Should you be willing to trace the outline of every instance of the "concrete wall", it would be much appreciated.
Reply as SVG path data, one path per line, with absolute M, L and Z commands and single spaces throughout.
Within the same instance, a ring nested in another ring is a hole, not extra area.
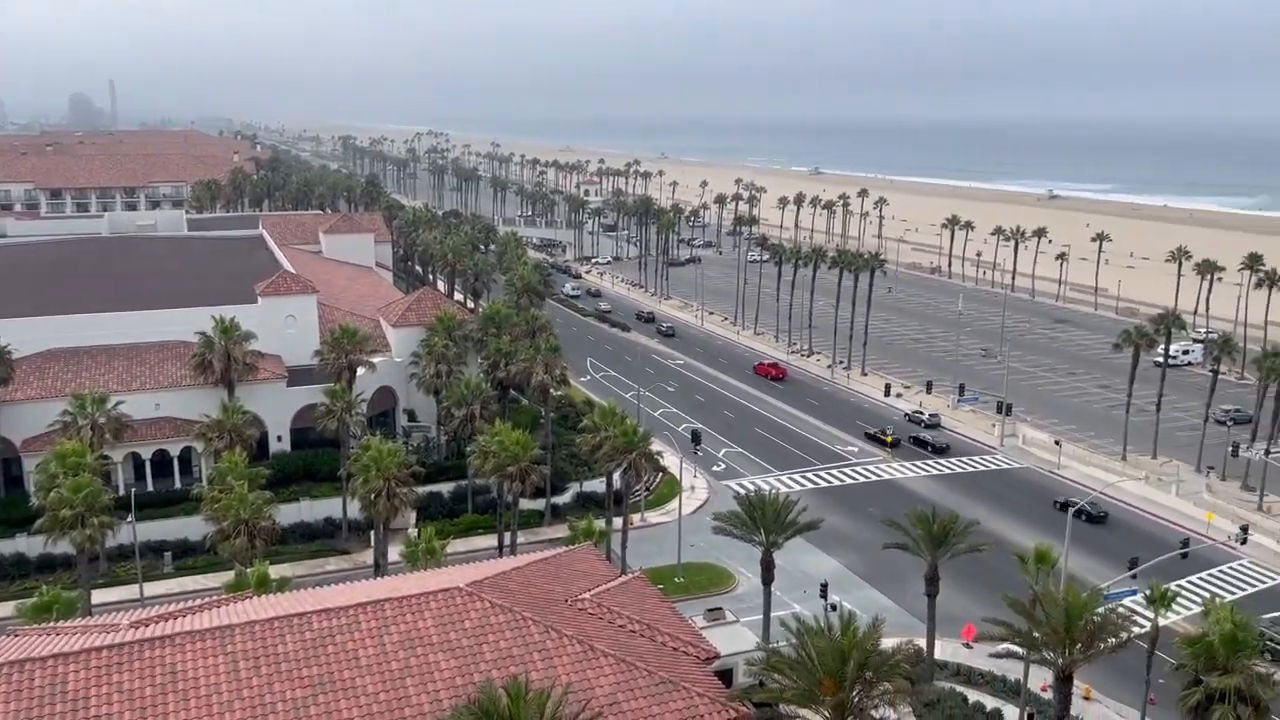
M 337 234 L 321 233 L 320 237 L 322 251 L 325 257 L 335 260 L 372 268 L 375 264 L 374 233 Z
M 106 228 L 105 232 L 112 234 L 125 234 L 139 232 L 154 232 L 172 234 L 187 232 L 186 213 L 182 210 L 162 210 L 158 211 L 113 212 L 105 214 Z
M 107 226 L 105 218 L 101 216 L 93 217 L 58 216 L 59 219 L 28 220 L 8 223 L 7 230 L 9 237 L 34 237 L 60 235 L 96 235 L 105 234 Z

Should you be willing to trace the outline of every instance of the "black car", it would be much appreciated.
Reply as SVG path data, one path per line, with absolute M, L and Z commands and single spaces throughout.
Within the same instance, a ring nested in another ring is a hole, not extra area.
M 1097 503 L 1092 501 L 1086 502 L 1078 498 L 1070 497 L 1058 497 L 1053 502 L 1054 509 L 1062 513 L 1071 512 L 1074 517 L 1092 524 L 1101 524 L 1106 523 L 1110 514 Z
M 893 426 L 888 427 L 864 431 L 865 438 L 875 444 L 891 449 L 899 446 L 902 442 L 902 436 L 895 434 Z
M 703 259 L 701 255 L 689 255 L 684 258 L 686 264 L 700 264 Z
M 908 441 L 910 445 L 938 455 L 944 454 L 950 450 L 949 443 L 932 435 L 924 433 L 917 433 L 909 436 Z
M 656 316 L 654 312 L 650 310 L 636 310 L 634 317 L 636 321 L 647 324 L 656 322 Z
M 585 291 L 586 295 L 590 297 L 602 297 L 602 292 L 600 288 L 594 287 L 587 287 Z
M 662 323 L 658 323 L 655 328 L 658 335 L 665 337 L 675 337 L 676 333 L 676 330 L 673 324 L 664 322 Z

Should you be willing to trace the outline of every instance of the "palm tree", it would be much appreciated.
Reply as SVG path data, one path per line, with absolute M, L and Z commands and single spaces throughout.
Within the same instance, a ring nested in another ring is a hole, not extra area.
M 16 361 L 16 352 L 10 344 L 4 343 L 0 338 L 0 393 L 12 385 L 17 376 Z
M 1013 255 L 1013 261 L 1009 281 L 1008 292 L 1013 293 L 1016 288 L 1016 282 L 1019 265 L 1021 248 L 1027 244 L 1028 239 L 1027 230 L 1020 225 L 1016 225 L 1007 231 L 1006 240 L 1011 244 Z
M 655 452 L 652 434 L 636 422 L 630 421 L 621 427 L 615 438 L 614 451 L 616 455 L 617 470 L 622 480 L 622 494 L 626 509 L 620 533 L 619 554 L 619 568 L 624 575 L 628 570 L 627 558 L 630 530 L 630 508 L 633 495 L 643 497 L 653 482 L 660 478 L 665 469 L 659 455 Z
M 1243 257 L 1237 267 L 1237 271 L 1244 275 L 1243 292 L 1244 298 L 1243 309 L 1241 346 L 1244 350 L 1241 358 L 1238 378 L 1243 379 L 1245 372 L 1245 365 L 1248 354 L 1248 322 L 1250 302 L 1250 293 L 1255 287 L 1255 277 L 1266 268 L 1265 256 L 1260 252 L 1251 251 Z
M 96 454 L 100 454 L 106 447 L 122 442 L 133 418 L 122 409 L 125 402 L 113 400 L 109 394 L 97 391 L 73 392 L 65 408 L 59 412 L 49 427 L 62 439 L 77 439 L 86 444 Z
M 257 596 L 287 592 L 292 586 L 292 577 L 272 577 L 269 563 L 265 560 L 257 560 L 250 566 L 237 565 L 234 570 L 233 575 L 222 587 L 224 593 L 231 595 L 246 593 Z
M 837 273 L 837 290 L 834 308 L 834 313 L 832 329 L 832 345 L 830 361 L 832 365 L 836 363 L 841 302 L 842 301 L 843 283 L 846 275 L 855 269 L 860 261 L 858 251 L 841 247 L 833 252 L 828 264 L 828 269 L 834 269 Z
M 855 250 L 849 271 L 852 276 L 852 284 L 850 296 L 850 307 L 847 331 L 846 353 L 844 363 L 844 369 L 846 373 L 852 368 L 852 354 L 857 312 L 858 296 L 862 274 L 867 268 L 869 263 L 867 253 L 860 250 Z
M 729 538 L 753 547 L 759 552 L 760 580 L 762 588 L 763 626 L 760 642 L 764 648 L 770 646 L 773 593 L 773 586 L 776 576 L 776 557 L 788 542 L 820 529 L 823 524 L 823 518 L 806 518 L 807 507 L 799 505 L 799 498 L 772 490 L 767 492 L 755 491 L 734 496 L 735 509 L 712 513 L 713 534 Z
M 443 397 L 445 430 L 454 448 L 465 449 L 484 427 L 498 415 L 498 399 L 487 380 L 475 373 L 469 373 L 457 379 L 448 389 Z M 467 509 L 469 514 L 474 510 L 474 473 L 467 472 Z
M 829 251 L 825 245 L 814 245 L 807 249 L 807 261 L 810 271 L 809 304 L 807 316 L 807 328 L 808 336 L 807 349 L 810 355 L 813 351 L 813 329 L 817 276 L 819 270 L 826 264 L 829 257 Z
M 1181 636 L 1175 642 L 1181 655 L 1174 668 L 1186 676 L 1178 701 L 1180 714 L 1192 720 L 1227 720 L 1265 718 L 1271 716 L 1269 705 L 1276 692 L 1276 680 L 1264 659 L 1264 641 L 1255 621 L 1232 603 L 1210 598 L 1204 604 L 1204 620 L 1197 629 Z
M 1144 687 L 1142 698 L 1139 703 L 1141 720 L 1145 720 L 1147 713 L 1147 699 L 1151 694 L 1153 664 L 1160 638 L 1160 621 L 1172 612 L 1181 595 L 1179 591 L 1154 579 L 1141 596 L 1144 608 L 1151 616 L 1151 622 L 1145 644 L 1146 648 Z
M 263 488 L 269 472 L 263 467 L 252 465 L 246 453 L 239 449 L 233 449 L 222 456 L 211 469 L 205 485 L 198 488 L 197 493 L 201 503 L 201 514 L 213 528 L 207 540 L 209 545 L 221 555 L 241 566 L 248 566 L 261 557 L 262 553 L 277 540 L 280 529 L 275 517 L 275 497 Z
M 789 289 L 787 340 L 788 349 L 793 346 L 792 322 L 797 279 L 800 269 L 804 266 L 807 256 L 807 251 L 797 243 L 788 248 L 786 252 L 786 259 L 789 263 L 791 268 L 791 275 Z
M 381 577 L 386 574 L 389 565 L 388 552 L 390 525 L 412 507 L 417 495 L 413 487 L 411 466 L 402 442 L 372 434 L 364 436 L 353 450 L 346 467 L 350 477 L 352 495 L 360 505 L 364 516 L 372 522 L 374 535 L 373 562 L 374 577 Z
M 1054 260 L 1057 264 L 1058 268 L 1057 284 L 1055 292 L 1055 302 L 1059 302 L 1060 298 L 1065 299 L 1064 288 L 1065 274 L 1066 268 L 1070 258 L 1068 251 L 1063 250 L 1054 255 Z
M 867 212 L 865 208 L 867 200 L 870 198 L 870 190 L 864 187 L 858 190 L 854 195 L 859 201 L 859 210 L 857 215 L 857 219 L 859 223 L 858 236 L 858 250 L 863 249 L 865 222 L 867 216 Z
M 1122 436 L 1122 448 L 1121 461 L 1127 461 L 1129 427 L 1134 389 L 1138 367 L 1143 355 L 1155 348 L 1159 341 L 1148 323 L 1139 323 L 1121 331 L 1111 346 L 1112 352 L 1118 353 L 1127 352 L 1131 353 L 1130 364 L 1126 389 L 1125 418 Z
M 1129 632 L 1133 617 L 1115 605 L 1104 605 L 1102 588 L 1085 591 L 1068 581 L 1061 589 L 1047 582 L 1030 589 L 1034 601 L 1006 594 L 1002 601 L 1014 619 L 992 617 L 982 619 L 990 628 L 977 636 L 983 642 L 1010 643 L 1021 648 L 1032 664 L 1045 668 L 1051 673 L 1056 719 L 1064 720 L 1070 717 L 1076 673 L 1093 662 L 1123 649 L 1132 638 Z
M 947 257 L 947 279 L 953 279 L 953 266 L 954 246 L 956 238 L 956 233 L 961 227 L 964 221 L 959 215 L 953 213 L 941 221 L 941 229 L 949 232 L 949 237 Z
M 497 420 L 485 429 L 468 450 L 470 468 L 481 475 L 492 479 L 498 488 L 499 505 L 510 502 L 510 554 L 515 555 L 518 551 L 518 532 L 520 524 L 519 498 L 523 497 L 533 488 L 543 483 L 548 469 L 544 463 L 544 453 L 530 433 L 501 420 Z M 498 536 L 503 534 L 502 519 L 500 514 Z
M 773 339 L 776 344 L 780 340 L 781 318 L 781 294 L 784 269 L 788 262 L 788 246 L 781 242 L 773 242 L 764 250 L 768 253 L 769 261 L 776 269 L 775 280 L 775 322 L 773 334 Z
M 445 336 L 428 332 L 422 338 L 410 355 L 408 366 L 409 370 L 409 379 L 419 391 L 432 398 L 435 409 L 436 443 L 438 448 L 442 443 L 443 409 L 442 396 L 460 374 L 464 371 L 466 362 L 463 350 Z
M 586 705 L 575 701 L 570 687 L 544 686 L 535 686 L 524 676 L 510 676 L 498 684 L 487 678 L 467 700 L 450 711 L 445 720 L 601 720 L 604 715 L 587 709 Z
M 1211 301 L 1212 293 L 1218 282 L 1222 281 L 1222 274 L 1226 272 L 1226 267 L 1222 265 L 1215 260 L 1210 260 L 1207 268 L 1208 276 L 1208 280 L 1206 285 L 1204 309 L 1205 313 L 1205 325 L 1211 325 Z
M 544 525 L 550 526 L 552 519 L 552 498 L 551 471 L 555 450 L 554 444 L 555 410 L 562 391 L 570 385 L 569 369 L 558 340 L 553 333 L 537 337 L 524 346 L 524 352 L 519 356 L 518 369 L 522 387 L 529 398 L 540 406 L 543 413 L 542 422 L 543 434 L 542 445 L 545 450 L 548 470 L 544 475 L 545 492 Z
M 336 382 L 346 385 L 349 389 L 353 389 L 356 377 L 361 371 L 372 372 L 376 371 L 376 366 L 370 359 L 374 352 L 374 339 L 370 334 L 353 325 L 342 323 L 333 328 L 322 339 L 319 346 L 313 355 L 318 367 Z
M 1206 340 L 1205 349 L 1208 359 L 1210 380 L 1202 418 L 1202 429 L 1197 454 L 1196 469 L 1198 475 L 1202 470 L 1203 453 L 1207 435 L 1208 425 L 1221 372 L 1223 365 L 1231 366 L 1240 350 L 1239 346 L 1233 335 L 1224 332 L 1215 339 Z M 1225 462 L 1224 464 L 1222 477 L 1225 477 Z
M 565 538 L 565 545 L 572 546 L 583 544 L 589 544 L 597 548 L 602 547 L 607 536 L 606 528 L 599 523 L 589 514 L 576 519 L 571 519 L 568 523 L 568 533 Z
M 17 617 L 26 625 L 34 625 L 58 622 L 71 619 L 79 615 L 81 606 L 81 595 L 69 592 L 60 586 L 47 584 L 40 586 L 30 599 L 18 603 L 15 609 Z
M 864 322 L 861 351 L 860 374 L 863 378 L 867 375 L 866 366 L 868 348 L 870 315 L 872 307 L 872 301 L 874 294 L 874 284 L 877 273 L 886 274 L 886 260 L 880 252 L 874 252 L 865 255 L 864 267 L 868 276 L 868 285 L 866 297 L 866 304 L 864 310 Z
M 90 557 L 102 553 L 109 538 L 113 535 L 117 521 L 113 513 L 115 497 L 102 481 L 103 467 L 98 451 L 83 439 L 77 437 L 60 441 L 34 469 L 33 503 L 41 513 L 32 530 L 46 535 L 46 542 L 66 541 L 74 550 L 80 596 L 80 615 L 92 615 L 91 597 L 92 581 Z
M 349 535 L 349 516 L 348 499 L 350 495 L 350 478 L 347 466 L 351 456 L 352 441 L 364 433 L 366 426 L 366 402 L 362 393 L 354 392 L 344 384 L 326 386 L 322 392 L 322 401 L 315 406 L 314 421 L 317 429 L 334 436 L 339 444 L 341 465 L 339 474 L 341 485 L 341 539 L 345 544 Z
M 994 246 L 991 259 L 991 282 L 990 287 L 994 290 L 997 276 L 997 261 L 1001 244 L 1007 236 L 1007 230 L 1001 225 L 995 225 L 987 235 L 994 240 Z
M 429 524 L 421 524 L 406 539 L 400 551 L 400 558 L 404 565 L 414 570 L 420 570 L 438 568 L 444 566 L 449 550 L 450 538 L 438 531 L 435 525 Z
M 1162 362 L 1155 406 L 1155 418 L 1151 459 L 1157 459 L 1161 417 L 1165 385 L 1173 337 L 1174 333 L 1182 334 L 1187 331 L 1186 322 L 1175 308 L 1162 311 L 1152 316 L 1148 320 L 1153 334 L 1163 339 Z
M 1036 588 L 1047 582 L 1051 582 L 1059 563 L 1059 555 L 1052 544 L 1040 542 L 1034 544 L 1029 552 L 1017 551 L 1013 553 L 1020 577 L 1031 588 Z M 1031 664 L 1030 658 L 1024 655 L 1019 704 L 1020 715 L 1024 714 L 1027 707 Z M 1028 600 L 1029 606 L 1034 609 L 1037 600 L 1033 592 Z
M 205 450 L 215 462 L 224 454 L 234 449 L 239 449 L 247 453 L 253 452 L 261 431 L 256 416 L 246 408 L 240 399 L 222 399 L 215 414 L 211 415 L 204 415 L 194 434 L 195 438 L 203 444 Z
M 1175 286 L 1175 296 L 1172 308 L 1176 314 L 1180 306 L 1180 294 L 1185 265 L 1192 260 L 1193 256 L 1190 250 L 1184 245 L 1180 245 L 1166 252 L 1164 260 L 1165 264 L 1171 264 L 1176 266 Z
M 261 363 L 264 354 L 252 347 L 258 338 L 255 332 L 244 328 L 235 316 L 215 315 L 210 330 L 197 332 L 195 345 L 189 363 L 196 375 L 206 382 L 220 385 L 226 390 L 228 400 L 234 399 L 238 383 L 251 375 Z
M 1280 288 L 1280 269 L 1271 266 L 1256 276 L 1253 286 L 1255 290 L 1263 290 L 1266 294 L 1264 309 L 1264 320 L 1261 347 L 1267 347 L 1269 343 L 1269 327 L 1270 311 L 1274 292 Z
M 1100 270 L 1105 246 L 1113 241 L 1111 236 L 1106 231 L 1099 231 L 1090 238 L 1089 242 L 1097 246 L 1095 265 L 1094 288 L 1094 312 L 1098 311 L 1099 307 L 1100 277 Z
M 1266 397 L 1270 388 L 1274 386 L 1280 386 L 1280 346 L 1273 345 L 1255 354 L 1250 361 L 1253 365 L 1256 374 L 1255 383 L 1256 387 L 1255 404 L 1253 410 L 1254 421 L 1250 428 L 1248 446 L 1255 447 L 1261 426 L 1260 420 Z M 1247 489 L 1252 463 L 1252 454 L 1246 460 L 1246 466 L 1240 485 L 1241 490 Z M 1246 353 L 1245 349 L 1241 347 L 1240 353 Z
M 925 563 L 924 592 L 926 599 L 926 682 L 932 682 L 934 665 L 937 627 L 937 602 L 941 583 L 940 566 L 952 560 L 968 555 L 986 552 L 990 544 L 970 542 L 970 538 L 981 524 L 977 521 L 963 518 L 952 510 L 940 513 L 936 505 L 927 509 L 920 507 L 909 510 L 902 519 L 886 518 L 881 522 L 901 539 L 883 543 L 882 549 L 903 552 Z
M 617 448 L 618 439 L 623 433 L 622 429 L 633 422 L 614 400 L 610 400 L 606 403 L 594 405 L 591 414 L 582 420 L 577 441 L 582 452 L 593 459 L 594 466 L 605 468 L 605 506 L 604 511 L 605 529 L 604 550 L 606 557 L 612 558 L 612 541 L 614 516 L 615 476 L 619 455 Z
M 883 196 L 878 196 L 873 203 L 872 206 L 877 218 L 877 248 L 876 252 L 884 252 L 883 231 L 885 215 L 885 210 L 890 204 L 888 199 Z
M 969 243 L 971 233 L 976 230 L 976 225 L 973 220 L 964 219 L 959 226 L 959 229 L 964 232 L 962 246 L 961 261 L 962 283 L 967 282 L 966 270 L 967 254 L 967 247 Z
M 905 708 L 911 702 L 914 647 L 912 641 L 901 641 L 891 645 L 885 645 L 883 616 L 873 616 L 863 623 L 855 613 L 843 608 L 828 620 L 801 614 L 782 619 L 779 623 L 788 641 L 776 644 L 762 643 L 760 651 L 746 661 L 746 668 L 759 682 L 747 684 L 738 694 L 743 700 L 786 708 L 820 720 L 851 720 L 894 715 L 893 711 Z
M 1049 229 L 1045 226 L 1038 226 L 1029 232 L 1029 237 L 1035 241 L 1030 288 L 1032 298 L 1036 298 L 1036 275 L 1040 253 L 1041 244 L 1046 241 L 1051 245 L 1052 241 L 1049 237 Z

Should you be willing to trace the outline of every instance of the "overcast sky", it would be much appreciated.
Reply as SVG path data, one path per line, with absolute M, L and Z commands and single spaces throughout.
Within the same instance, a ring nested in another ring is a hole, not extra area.
M 1273 0 L 911 0 L 368 0 L 0 0 L 0 95 L 12 116 L 65 114 L 67 94 L 84 90 L 105 107 L 107 79 L 115 78 L 123 117 L 212 114 L 294 123 L 333 120 L 456 127 L 468 123 L 498 125 L 516 115 L 545 122 L 564 117 L 637 118 L 669 123 L 731 117 L 770 122 L 798 115 L 950 118 L 1004 116 L 1280 118 L 1277 72 L 1280 66 L 1280 2 Z

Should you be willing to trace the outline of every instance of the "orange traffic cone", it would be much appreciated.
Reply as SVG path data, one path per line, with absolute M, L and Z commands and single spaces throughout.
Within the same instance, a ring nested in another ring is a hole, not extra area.
M 1148 706 L 1154 706 L 1157 704 L 1155 699 L 1154 694 L 1149 694 L 1147 701 Z
M 1047 681 L 1042 681 L 1039 690 L 1042 693 L 1048 692 L 1049 688 Z

